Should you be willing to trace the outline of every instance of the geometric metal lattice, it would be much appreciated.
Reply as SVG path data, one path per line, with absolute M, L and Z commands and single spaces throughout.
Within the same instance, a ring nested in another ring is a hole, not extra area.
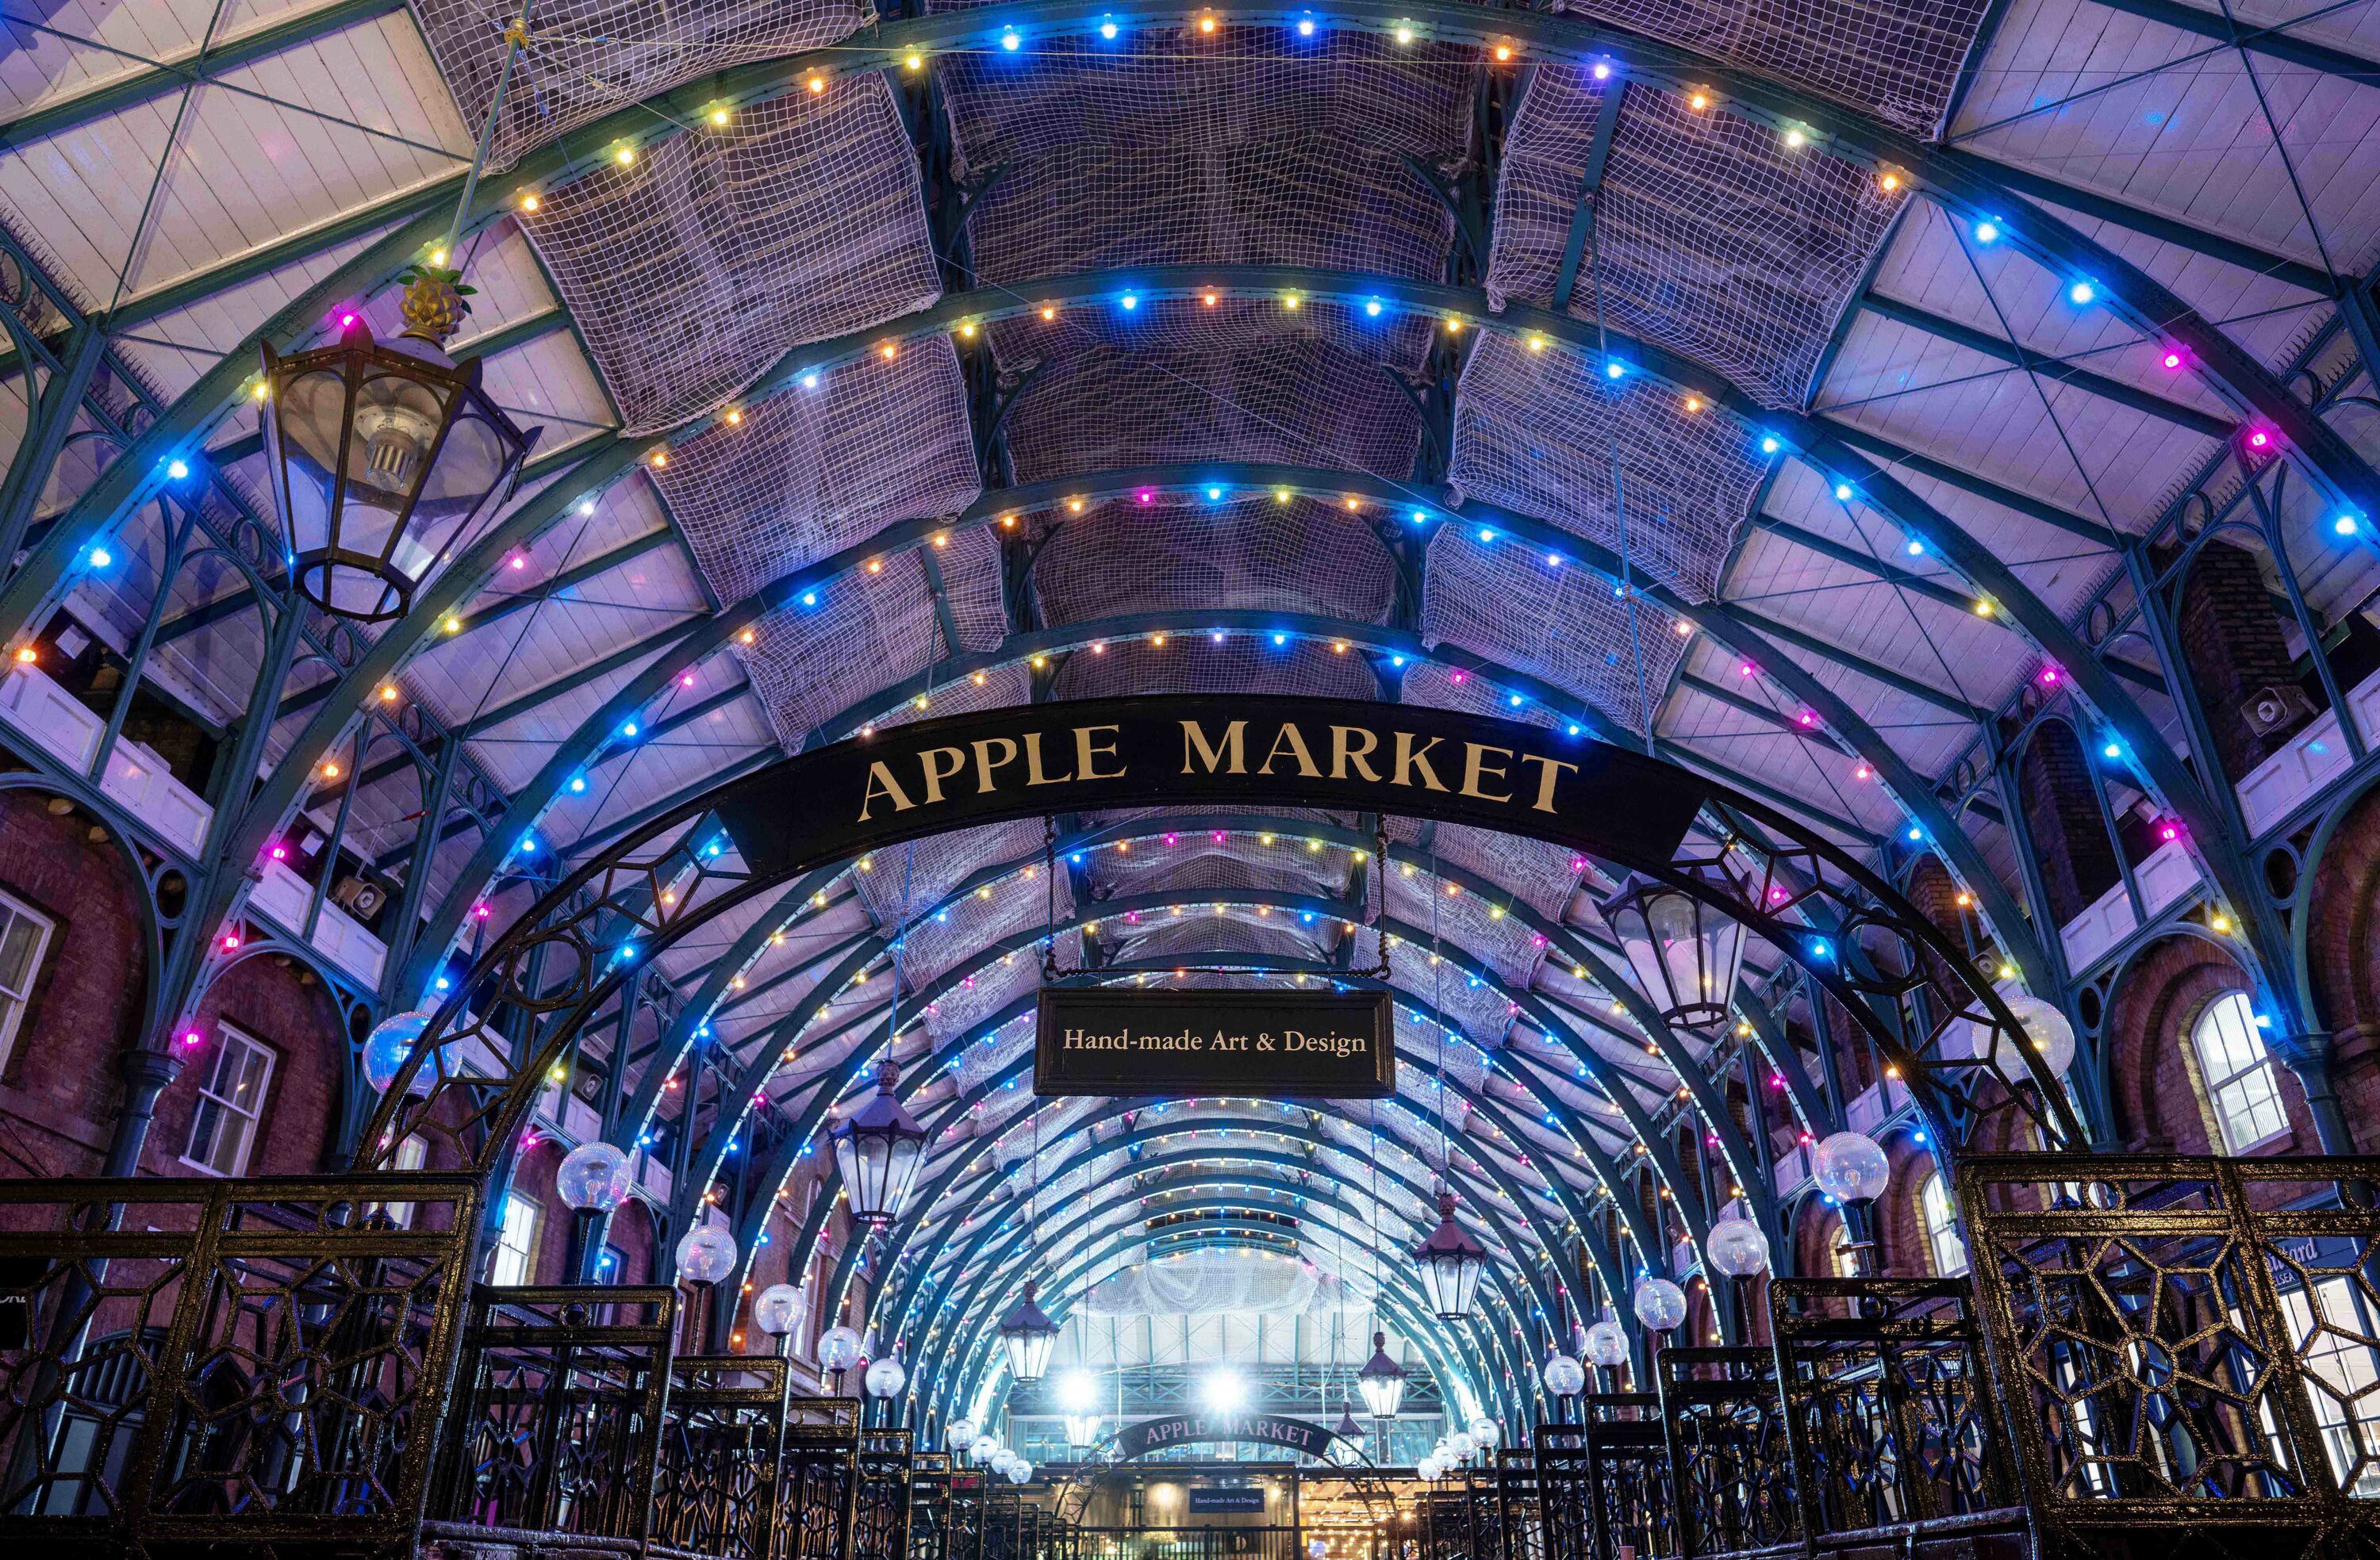
M 1678 1554 L 1685 1559 L 1733 1551 L 1755 1550 L 1796 1542 L 1802 1535 L 1775 1355 L 1763 1348 L 1662 1348 L 1653 1360 L 1668 1442 L 1671 1485 L 1677 1503 Z

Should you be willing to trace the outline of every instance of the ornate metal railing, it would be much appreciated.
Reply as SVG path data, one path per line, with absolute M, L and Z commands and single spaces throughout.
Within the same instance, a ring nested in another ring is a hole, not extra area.
M 913 1452 L 911 1471 L 908 1552 L 910 1560 L 951 1560 L 949 1542 L 949 1505 L 953 1469 L 952 1455 L 942 1452 Z
M 1802 1535 L 1774 1353 L 1769 1349 L 1741 1348 L 1662 1348 L 1653 1359 L 1676 1515 L 1677 1554 L 1687 1560 L 1718 1554 L 1772 1549 L 1799 1542 Z
M 1496 1455 L 1495 1481 L 1500 1560 L 1545 1560 L 1540 1493 L 1533 1448 L 1500 1448 Z
M 480 1196 L 475 1180 L 458 1176 L 304 1178 L 300 1179 L 0 1181 L 0 1288 L 24 1322 L 23 1344 L 0 1348 L 0 1510 L 12 1532 L 47 1554 L 130 1554 L 201 1542 L 264 1551 L 293 1542 L 358 1552 L 409 1543 L 428 1485 L 430 1435 L 447 1394 Z M 373 1211 L 402 1200 L 405 1223 Z
M 2249 1528 L 2260 1550 L 2359 1537 L 2367 1549 L 2380 1528 L 2380 1213 L 2369 1205 L 2372 1160 L 1997 1156 L 1963 1158 L 1958 1182 L 1997 1395 L 2012 1434 L 2023 1498 L 2061 1545 L 2112 1553 L 2119 1528 L 2204 1535 Z
M 668 1392 L 676 1293 L 666 1288 L 481 1288 L 473 1294 L 453 1404 L 442 1438 L 431 1516 L 441 1524 L 643 1542 L 651 1534 L 660 1433 Z
M 1769 1303 L 1802 1524 L 1810 1534 L 1826 1534 L 2007 1511 L 2016 1501 L 2004 1436 L 1990 1401 L 1981 1344 L 1965 1280 L 1803 1278 L 1774 1281 Z
M 668 1399 L 662 1417 L 655 1481 L 651 1538 L 653 1545 L 725 1560 L 775 1560 L 783 1487 L 783 1430 L 792 1403 L 787 1361 L 774 1357 L 693 1357 L 673 1359 Z
M 1612 1560 L 1624 1550 L 1643 1560 L 1676 1554 L 1675 1504 L 1670 1485 L 1668 1445 L 1658 1397 L 1652 1394 L 1593 1394 L 1581 1398 L 1581 1422 L 1540 1425 L 1534 1441 L 1542 1547 L 1546 1560 Z
M 853 1560 L 905 1560 L 909 1551 L 913 1503 L 913 1436 L 906 1429 L 873 1428 L 860 1431 L 856 1452 L 857 1486 L 855 1504 Z

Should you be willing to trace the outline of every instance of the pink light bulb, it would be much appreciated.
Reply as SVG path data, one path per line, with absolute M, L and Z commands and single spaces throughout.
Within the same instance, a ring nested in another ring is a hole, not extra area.
M 271 847 L 270 853 L 271 859 L 277 862 L 287 860 L 287 851 L 285 845 L 277 842 Z
M 2055 664 L 2043 666 L 2038 675 L 2038 680 L 2044 686 L 2056 686 L 2060 680 L 2061 672 Z
M 2266 429 L 2257 429 L 2249 433 L 2247 442 L 2251 448 L 2261 451 L 2268 447 L 2271 441 L 2271 435 Z
M 475 918 L 483 921 L 489 919 L 492 913 L 492 907 L 483 901 L 474 905 L 472 913 Z
M 2180 352 L 2170 350 L 2164 354 L 2162 360 L 2163 366 L 2169 370 L 2178 370 L 2182 367 L 2184 359 Z
M 1757 669 L 1755 663 L 1747 659 L 1739 663 L 1738 671 L 1740 676 L 1750 677 L 1756 673 Z

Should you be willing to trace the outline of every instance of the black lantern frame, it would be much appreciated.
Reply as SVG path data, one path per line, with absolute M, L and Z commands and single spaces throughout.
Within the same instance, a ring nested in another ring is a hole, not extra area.
M 1018 1385 L 1028 1385 L 1045 1376 L 1061 1328 L 1037 1305 L 1038 1285 L 1030 1280 L 1025 1286 L 1019 1303 L 1001 1321 L 997 1332 L 1007 1353 L 1012 1380 Z
M 852 1217 L 865 1224 L 883 1227 L 898 1217 L 907 1200 L 924 1161 L 929 1135 L 893 1094 L 900 1077 L 898 1067 L 887 1059 L 875 1066 L 876 1094 L 829 1133 L 838 1170 L 850 1199 Z
M 1459 1203 L 1452 1191 L 1443 1191 L 1439 1198 L 1439 1223 L 1412 1253 L 1418 1264 L 1424 1290 L 1436 1314 L 1442 1320 L 1460 1321 L 1470 1316 L 1486 1262 L 1486 1250 L 1461 1227 L 1454 1216 Z
M 1357 1373 L 1357 1387 L 1372 1418 L 1382 1421 L 1392 1420 L 1399 1411 L 1407 1385 L 1407 1372 L 1386 1352 L 1386 1332 L 1375 1332 L 1375 1352 Z
M 1665 1023 L 1686 1028 L 1707 1028 L 1727 1022 L 1748 935 L 1744 922 L 1673 884 L 1631 873 L 1600 908 L 1641 989 L 1660 1010 Z M 1706 865 L 1684 869 L 1729 899 L 1742 901 L 1748 890 L 1721 869 Z

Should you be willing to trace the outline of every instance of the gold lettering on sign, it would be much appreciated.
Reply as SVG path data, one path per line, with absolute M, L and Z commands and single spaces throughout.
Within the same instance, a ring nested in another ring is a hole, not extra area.
M 1041 749 L 1042 732 L 1027 732 L 1024 737 L 1028 772 L 1027 785 L 1032 786 L 1069 782 L 1075 778 L 1071 773 L 1053 777 L 1045 775 Z
M 996 790 L 994 771 L 1015 761 L 1019 754 L 1018 744 L 1005 736 L 972 741 L 978 780 L 978 795 L 990 793 Z M 996 748 L 1001 754 L 996 759 L 990 755 Z
M 1399 731 L 1396 735 L 1396 765 L 1392 783 L 1409 787 L 1413 782 L 1409 777 L 1417 771 L 1426 789 L 1441 792 L 1448 791 L 1427 761 L 1427 752 L 1444 739 L 1431 737 L 1415 748 L 1413 733 Z
M 1578 767 L 1574 763 L 1554 759 L 1540 755 L 1523 755 L 1523 762 L 1539 766 L 1538 786 L 1533 809 L 1552 814 L 1557 811 L 1552 803 L 1552 794 L 1559 773 L 1562 771 L 1576 772 Z
M 1184 756 L 1182 774 L 1194 773 L 1193 763 L 1202 763 L 1210 775 L 1220 768 L 1232 774 L 1245 774 L 1245 720 L 1233 720 L 1227 726 L 1221 744 L 1209 744 L 1199 722 L 1184 719 L 1181 723 L 1184 732 Z M 1230 756 L 1228 766 L 1222 763 L 1226 753 Z
M 1294 759 L 1300 774 L 1305 778 L 1320 779 L 1321 773 L 1297 727 L 1292 722 L 1282 722 L 1271 748 L 1257 772 L 1268 776 L 1271 775 L 1273 763 L 1286 753 Z
M 925 801 L 929 804 L 939 804 L 944 800 L 941 787 L 942 781 L 957 774 L 966 762 L 965 751 L 956 747 L 937 747 L 925 750 L 919 756 L 925 780 Z M 936 760 L 945 756 L 947 765 L 939 765 Z
M 1359 773 L 1364 780 L 1377 784 L 1380 779 L 1366 759 L 1378 748 L 1378 740 L 1376 734 L 1366 729 L 1333 725 L 1332 730 L 1332 755 L 1331 778 L 1335 780 L 1344 780 L 1351 768 Z
M 1465 759 L 1461 794 L 1492 802 L 1505 803 L 1513 800 L 1510 792 L 1491 792 L 1482 788 L 1482 780 L 1505 780 L 1509 774 L 1501 763 L 1489 767 L 1485 761 L 1485 755 L 1496 754 L 1508 760 L 1514 754 L 1512 749 L 1475 743 L 1465 743 Z
M 909 810 L 914 804 L 899 785 L 887 764 L 880 760 L 871 763 L 858 821 L 869 821 L 872 803 L 880 796 L 891 800 L 894 812 Z
M 1117 756 L 1117 744 L 1113 737 L 1103 745 L 1094 747 L 1092 734 L 1099 732 L 1115 733 L 1120 732 L 1120 726 L 1110 724 L 1075 728 L 1078 780 L 1087 780 L 1123 778 L 1126 771 L 1121 765 L 1114 772 L 1101 773 L 1097 767 L 1097 758 Z

